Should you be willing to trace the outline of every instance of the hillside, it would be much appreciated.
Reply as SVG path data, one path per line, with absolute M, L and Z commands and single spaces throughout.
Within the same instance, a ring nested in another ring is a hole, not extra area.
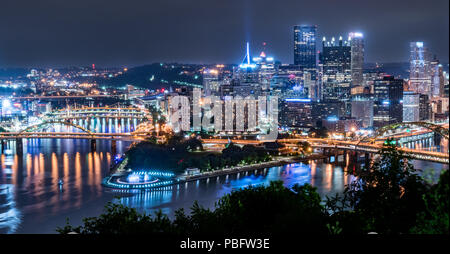
M 128 69 L 126 72 L 114 78 L 98 80 L 98 84 L 102 85 L 118 87 L 123 87 L 128 84 L 146 89 L 154 90 L 162 88 L 168 88 L 169 86 L 188 85 L 201 85 L 202 83 L 201 66 L 193 65 L 167 64 L 153 63 L 155 64 L 141 66 Z

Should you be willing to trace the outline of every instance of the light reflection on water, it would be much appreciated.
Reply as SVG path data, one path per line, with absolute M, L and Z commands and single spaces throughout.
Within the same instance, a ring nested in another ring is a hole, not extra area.
M 110 141 L 102 140 L 97 141 L 97 152 L 91 152 L 89 140 L 73 140 L 69 143 L 65 140 L 30 140 L 24 141 L 24 155 L 19 155 L 11 153 L 0 154 L 0 190 L 10 186 L 8 200 L 13 199 L 16 203 L 6 202 L 6 196 L 0 196 L 0 233 L 16 232 L 23 233 L 34 233 L 43 232 L 52 233 L 57 226 L 64 226 L 66 214 L 78 213 L 80 218 L 85 216 L 83 208 L 87 205 L 91 206 L 98 201 L 101 206 L 113 198 L 113 194 L 105 193 L 101 183 L 102 179 L 108 174 L 111 161 L 110 146 Z M 117 141 L 117 153 L 123 153 L 131 142 Z M 16 210 L 21 211 L 15 220 L 9 219 L 11 212 Z M 58 183 L 59 179 L 63 180 L 62 188 Z M 88 209 L 86 214 L 95 215 Z M 14 143 L 11 143 L 12 148 L 14 152 Z M 97 211 L 101 212 L 101 208 Z
M 289 189 L 295 184 L 309 183 L 316 187 L 322 196 L 341 192 L 353 178 L 345 174 L 346 166 L 328 164 L 320 162 L 296 163 L 283 166 L 216 177 L 171 186 L 164 189 L 151 191 L 120 191 L 108 189 L 101 186 L 102 179 L 108 175 L 112 156 L 110 140 L 97 141 L 97 152 L 91 152 L 89 140 L 47 140 L 24 140 L 24 154 L 20 156 L 13 153 L 14 147 L 7 153 L 1 154 L 0 159 L 0 233 L 55 233 L 56 226 L 64 226 L 68 216 L 73 224 L 78 225 L 84 217 L 96 216 L 101 213 L 105 204 L 120 195 L 122 203 L 150 214 L 159 209 L 171 216 L 176 209 L 184 208 L 187 212 L 195 200 L 207 208 L 213 208 L 216 201 L 222 196 L 234 190 L 257 185 L 267 185 L 273 180 L 282 180 Z M 420 161 L 414 163 L 420 168 L 435 168 L 437 172 L 448 165 Z M 123 153 L 130 143 L 117 141 L 117 153 Z M 58 183 L 59 178 L 65 181 L 61 189 Z

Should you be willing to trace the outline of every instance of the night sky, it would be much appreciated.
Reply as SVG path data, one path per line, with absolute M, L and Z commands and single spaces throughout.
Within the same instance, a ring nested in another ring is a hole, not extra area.
M 0 0 L 0 67 L 55 67 L 89 65 L 93 63 L 100 67 L 113 66 L 134 66 L 157 62 L 210 63 L 240 63 L 244 55 L 245 42 L 250 41 L 252 54 L 257 54 L 262 48 L 262 43 L 267 42 L 266 53 L 285 63 L 293 63 L 293 26 L 297 24 L 318 24 L 318 44 L 323 36 L 346 37 L 349 31 L 360 31 L 364 33 L 366 44 L 366 62 L 408 62 L 410 41 L 423 41 L 442 62 L 449 62 L 449 0 L 379 0 L 375 1 L 347 0 L 312 0 L 308 1 L 266 0 L 102 0 Z

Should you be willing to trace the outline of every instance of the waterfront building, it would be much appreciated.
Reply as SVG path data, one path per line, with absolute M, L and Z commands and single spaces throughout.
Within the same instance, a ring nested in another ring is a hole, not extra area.
M 288 98 L 281 101 L 281 108 L 279 116 L 281 126 L 286 127 L 313 127 L 313 120 L 311 115 L 312 107 L 312 103 L 311 99 L 292 98 Z
M 337 118 L 337 119 L 341 116 L 343 116 L 342 107 L 343 103 L 339 102 L 329 102 L 319 101 L 321 102 L 317 102 L 313 103 L 312 116 L 314 126 L 318 127 L 322 127 L 322 120 L 330 117 L 333 118 Z
M 358 123 L 356 118 L 349 118 L 345 117 L 339 118 L 333 117 L 329 117 L 327 118 L 322 120 L 322 126 L 326 128 L 328 131 L 341 133 L 348 132 L 354 132 L 359 129 Z
M 352 96 L 351 105 L 351 117 L 357 119 L 359 125 L 363 128 L 369 128 L 373 127 L 373 114 L 374 104 L 373 97 L 371 94 L 367 93 L 360 93 Z

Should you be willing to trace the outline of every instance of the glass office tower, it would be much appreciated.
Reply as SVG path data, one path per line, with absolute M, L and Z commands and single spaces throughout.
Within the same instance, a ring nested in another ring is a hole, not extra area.
M 304 70 L 316 70 L 316 59 L 317 53 L 316 49 L 316 45 L 317 25 L 310 26 L 306 25 L 302 25 L 300 26 L 294 26 L 294 64 L 297 65 Z
M 363 85 L 363 75 L 364 53 L 364 45 L 363 34 L 361 33 L 353 32 L 349 34 L 349 36 L 351 47 L 351 67 L 352 83 L 352 87 L 359 86 Z

